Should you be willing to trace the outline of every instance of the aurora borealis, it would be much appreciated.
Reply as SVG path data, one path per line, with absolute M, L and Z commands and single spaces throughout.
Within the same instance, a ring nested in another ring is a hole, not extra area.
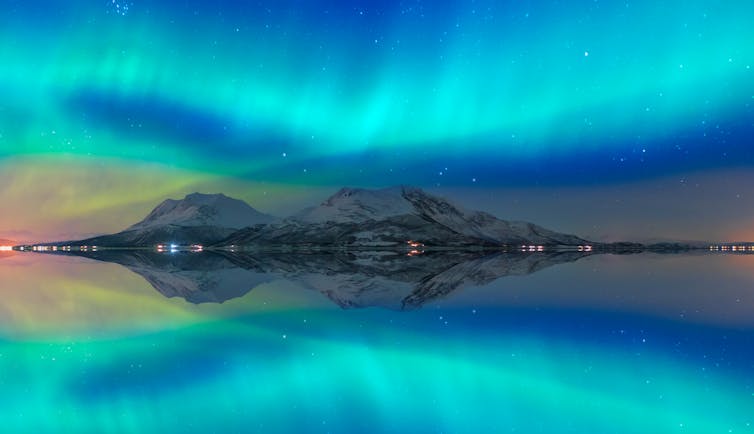
M 598 243 L 602 241 L 754 241 L 754 1 L 669 0 L 576 1 L 160 0 L 0 0 L 0 245 L 77 239 L 120 231 L 140 220 L 165 198 L 179 199 L 192 192 L 219 193 L 244 200 L 259 211 L 282 217 L 321 202 L 343 186 L 377 188 L 405 184 L 507 220 L 524 220 Z M 754 431 L 754 255 L 736 251 L 637 252 L 580 250 L 577 258 L 550 266 L 537 251 L 530 261 L 515 261 L 496 251 L 510 272 L 496 274 L 474 262 L 459 270 L 434 261 L 447 280 L 428 276 L 413 253 L 398 252 L 399 268 L 379 252 L 343 252 L 331 262 L 277 261 L 282 269 L 271 272 L 251 257 L 228 255 L 207 245 L 206 253 L 171 251 L 196 268 L 135 250 L 142 262 L 106 263 L 62 253 L 0 251 L 0 430 L 13 433 L 328 432 L 717 433 Z M 378 303 L 406 299 L 400 290 L 429 292 L 425 304 Z M 185 291 L 216 288 L 228 297 L 187 297 Z M 359 273 L 339 272 L 346 254 Z M 224 258 L 207 266 L 208 253 Z M 268 273 L 252 283 L 247 275 Z
M 502 189 L 550 188 L 549 193 L 530 197 L 532 203 L 501 207 L 502 216 L 546 221 L 540 205 L 554 196 L 565 202 L 583 196 L 558 187 L 586 188 L 601 201 L 663 202 L 664 192 L 690 177 L 703 177 L 722 207 L 752 208 L 740 194 L 723 185 L 729 170 L 749 169 L 754 162 L 751 140 L 754 99 L 753 6 L 745 2 L 535 2 L 454 1 L 428 4 L 419 1 L 361 2 L 126 2 L 7 2 L 0 20 L 0 176 L 3 182 L 0 199 L 19 211 L 0 217 L 1 236 L 22 239 L 42 239 L 119 230 L 163 199 L 197 190 L 232 192 L 265 211 L 284 214 L 315 202 L 342 185 L 380 186 L 404 183 L 494 197 Z M 705 207 L 690 208 L 685 229 L 676 231 L 678 216 L 666 216 L 678 203 L 658 211 L 656 230 L 644 234 L 628 219 L 610 230 L 593 228 L 624 214 L 622 210 L 570 216 L 546 224 L 597 238 L 663 237 L 733 239 L 753 235 L 746 220 L 720 216 L 705 229 L 693 215 Z M 699 203 L 706 194 L 689 195 L 685 203 Z M 472 205 L 493 209 L 489 200 Z

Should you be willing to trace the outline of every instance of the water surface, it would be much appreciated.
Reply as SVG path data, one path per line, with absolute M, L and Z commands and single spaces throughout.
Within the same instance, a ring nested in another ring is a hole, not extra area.
M 481 255 L 469 254 L 401 256 L 388 254 L 314 255 L 167 254 L 95 252 L 88 257 L 15 253 L 0 258 L 0 417 L 6 430 L 30 432 L 264 432 L 287 431 L 342 432 L 754 432 L 754 256 L 696 254 L 582 255 Z

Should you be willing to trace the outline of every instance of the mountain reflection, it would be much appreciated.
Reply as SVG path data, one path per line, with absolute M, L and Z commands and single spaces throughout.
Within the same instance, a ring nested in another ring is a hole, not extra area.
M 320 292 L 343 308 L 381 307 L 398 310 L 415 309 L 432 300 L 444 297 L 462 287 L 484 285 L 503 277 L 527 275 L 557 264 L 575 261 L 591 254 L 587 252 L 492 253 L 488 252 L 428 252 L 414 256 L 403 253 L 379 251 L 367 251 L 327 253 L 259 253 L 216 251 L 197 253 L 179 252 L 170 254 L 143 250 L 104 250 L 98 251 L 65 253 L 95 260 L 119 264 L 140 275 L 164 297 L 180 297 L 191 303 L 220 303 L 243 296 L 258 286 L 279 279 L 285 279 Z

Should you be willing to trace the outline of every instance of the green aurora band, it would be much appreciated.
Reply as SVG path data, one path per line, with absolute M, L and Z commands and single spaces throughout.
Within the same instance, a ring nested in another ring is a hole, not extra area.
M 181 8 L 170 3 L 134 4 L 125 16 L 75 0 L 62 5 L 23 6 L 0 19 L 0 89 L 4 97 L 0 119 L 0 155 L 61 154 L 108 156 L 248 175 L 292 165 L 372 151 L 406 160 L 437 153 L 439 143 L 445 156 L 529 158 L 537 155 L 601 152 L 633 143 L 655 144 L 706 122 L 717 123 L 739 117 L 750 105 L 754 89 L 751 67 L 754 62 L 754 6 L 745 2 L 713 3 L 700 1 L 640 2 L 611 5 L 593 2 L 497 4 L 481 1 L 470 7 L 459 1 L 424 9 L 390 3 L 371 10 L 368 3 L 303 5 L 285 2 L 263 6 L 186 2 Z M 290 170 L 302 183 L 317 180 Z
M 332 185 L 401 183 L 462 186 L 543 185 L 577 182 L 607 185 L 621 176 L 641 180 L 688 169 L 718 169 L 717 179 L 753 164 L 754 1 L 515 2 L 469 1 L 423 2 L 325 1 L 58 1 L 4 2 L 0 20 L 0 191 L 2 237 L 20 240 L 121 230 L 163 199 L 198 190 L 242 197 L 265 212 L 284 202 L 324 196 Z M 750 292 L 724 293 L 723 283 L 751 288 L 749 256 L 724 273 L 705 275 L 708 262 L 673 269 L 674 275 L 699 277 L 680 285 L 677 280 L 645 293 L 615 291 L 609 282 L 591 291 L 617 303 L 580 307 L 606 315 L 586 331 L 557 333 L 580 318 L 568 280 L 548 274 L 520 298 L 551 287 L 568 296 L 550 309 L 574 317 L 537 317 L 542 300 L 517 310 L 504 304 L 479 310 L 489 323 L 477 323 L 471 306 L 430 306 L 418 312 L 341 311 L 319 296 L 282 283 L 256 289 L 249 296 L 218 306 L 196 306 L 155 294 L 141 278 L 113 265 L 0 258 L 0 421 L 8 432 L 324 431 L 485 432 L 515 428 L 522 432 L 753 432 L 754 394 L 752 387 Z M 681 337 L 651 344 L 621 340 L 622 327 Z M 710 338 L 697 346 L 703 362 L 676 351 L 697 335 Z M 626 263 L 624 281 L 641 286 L 662 273 L 643 275 Z M 706 294 L 706 309 L 673 309 L 695 296 Z M 508 316 L 546 323 L 522 332 Z M 590 279 L 608 266 L 585 263 L 579 271 Z M 705 322 L 704 315 L 734 316 L 740 323 Z M 624 302 L 656 301 L 654 308 L 616 307 Z M 731 352 L 749 362 L 730 367 Z M 735 192 L 732 185 L 721 183 L 718 191 Z M 735 233 L 750 232 L 748 219 Z

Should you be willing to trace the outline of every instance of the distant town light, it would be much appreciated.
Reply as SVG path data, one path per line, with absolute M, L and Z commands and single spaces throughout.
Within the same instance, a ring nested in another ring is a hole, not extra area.
M 725 252 L 730 252 L 743 253 L 754 252 L 754 245 L 710 245 L 709 248 L 710 251 Z
M 203 250 L 203 245 L 197 244 L 193 244 L 195 245 L 191 245 L 190 248 L 191 252 L 202 252 Z

